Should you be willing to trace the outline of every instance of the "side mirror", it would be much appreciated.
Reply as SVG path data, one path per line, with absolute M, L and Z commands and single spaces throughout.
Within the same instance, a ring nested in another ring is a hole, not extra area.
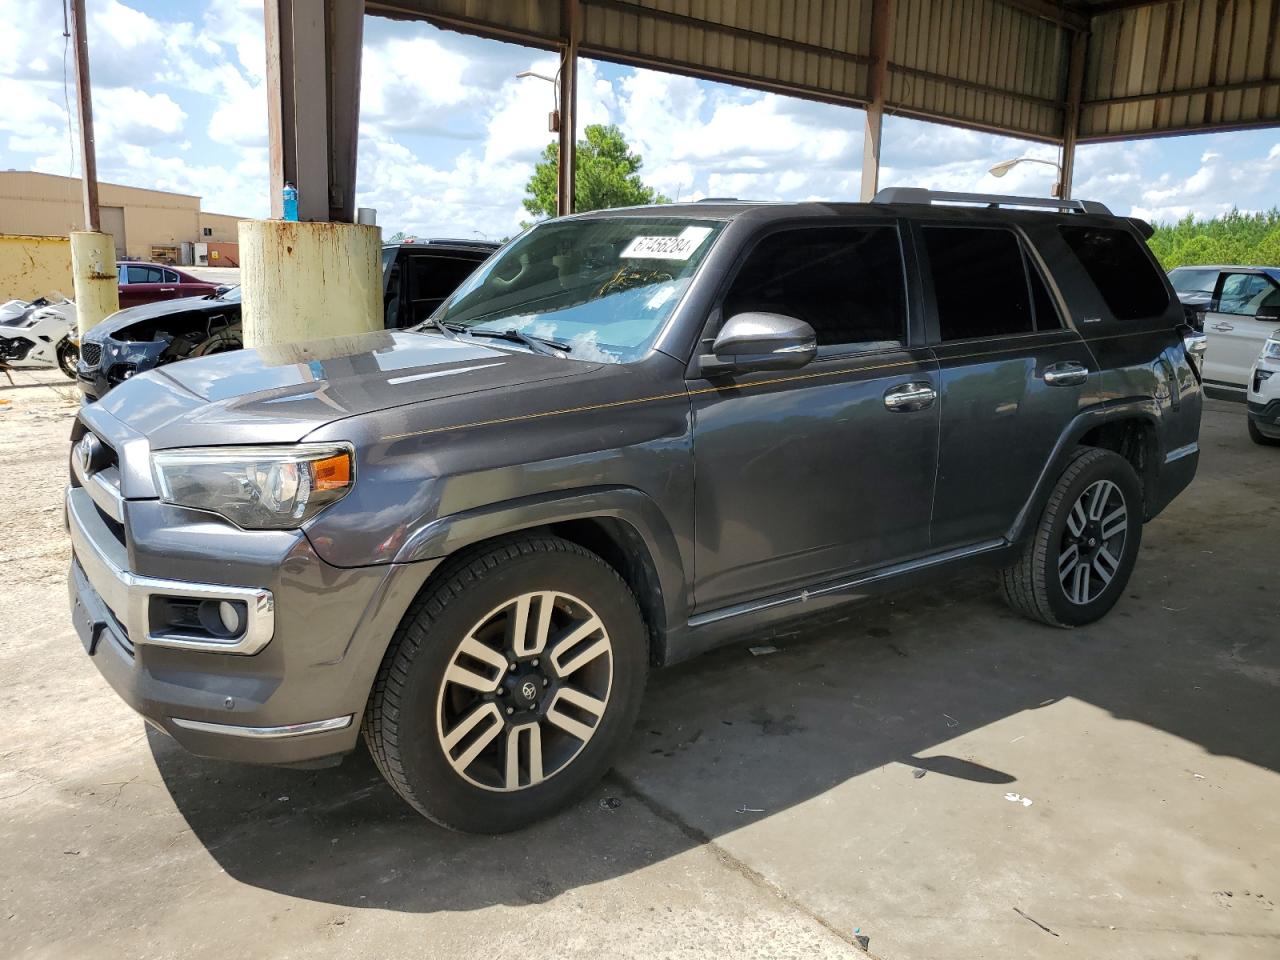
M 1255 319 L 1261 321 L 1280 321 L 1280 306 L 1264 305 L 1257 312 Z
M 810 325 L 798 319 L 780 314 L 760 312 L 746 312 L 734 315 L 724 324 L 712 347 L 712 354 L 700 357 L 700 373 L 708 376 L 737 372 L 792 369 L 804 366 L 813 359 L 817 352 L 816 334 Z

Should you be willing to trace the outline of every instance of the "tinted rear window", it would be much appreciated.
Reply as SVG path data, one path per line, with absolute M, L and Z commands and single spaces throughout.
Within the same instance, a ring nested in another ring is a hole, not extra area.
M 933 283 L 941 341 L 946 341 L 999 336 L 1031 332 L 1035 325 L 1027 274 L 1019 241 L 1013 232 L 1003 229 L 956 227 L 926 227 L 923 232 Z
M 1112 314 L 1117 320 L 1132 320 L 1159 316 L 1165 312 L 1169 302 L 1167 293 L 1160 274 L 1134 235 L 1122 229 L 1078 226 L 1061 226 L 1060 232 L 1098 289 Z

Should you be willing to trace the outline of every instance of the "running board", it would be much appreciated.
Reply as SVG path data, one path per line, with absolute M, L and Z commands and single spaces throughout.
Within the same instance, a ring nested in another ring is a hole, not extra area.
M 812 599 L 835 597 L 842 593 L 854 592 L 863 587 L 926 570 L 960 560 L 999 550 L 1008 546 L 1008 541 L 1000 538 L 950 550 L 878 569 L 853 578 L 823 583 L 794 593 L 774 596 L 721 608 L 691 617 L 688 622 L 690 629 L 718 623 L 734 618 L 794 604 L 803 604 Z

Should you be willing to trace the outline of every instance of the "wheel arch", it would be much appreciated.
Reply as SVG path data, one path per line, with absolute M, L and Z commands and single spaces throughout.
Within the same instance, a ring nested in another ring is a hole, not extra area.
M 1021 542 L 1034 527 L 1047 502 L 1057 480 L 1070 461 L 1075 450 L 1081 446 L 1093 446 L 1119 453 L 1134 466 L 1144 492 L 1144 515 L 1148 518 L 1153 492 L 1156 488 L 1162 459 L 1162 447 L 1160 437 L 1160 411 L 1155 399 L 1139 398 L 1104 403 L 1079 412 L 1060 435 L 1029 497 L 1009 528 L 1006 537 L 1011 543 Z
M 548 532 L 592 551 L 613 567 L 630 587 L 644 615 L 649 634 L 651 659 L 655 664 L 665 661 L 668 627 L 682 622 L 687 613 L 688 584 L 679 548 L 667 520 L 655 502 L 641 490 L 629 487 L 592 487 L 492 504 L 434 520 L 410 537 L 396 558 L 397 563 L 428 559 L 443 560 L 422 585 L 426 590 L 448 565 L 449 558 L 486 542 L 522 533 Z

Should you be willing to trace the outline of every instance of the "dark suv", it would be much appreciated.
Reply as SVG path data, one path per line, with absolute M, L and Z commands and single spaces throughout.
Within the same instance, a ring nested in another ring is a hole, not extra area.
M 552 813 L 592 786 L 630 733 L 649 669 L 838 605 L 982 564 L 997 568 L 1007 602 L 1034 621 L 1064 628 L 1096 621 L 1123 596 L 1144 528 L 1195 476 L 1202 393 L 1178 302 L 1142 239 L 1150 228 L 1093 204 L 890 190 L 868 204 L 680 204 L 598 212 L 540 223 L 487 261 L 419 328 L 202 358 L 140 375 L 78 415 L 67 509 L 74 552 L 69 584 L 76 630 L 105 678 L 148 720 L 200 755 L 270 763 L 326 764 L 365 741 L 389 783 L 423 815 L 461 830 L 504 831 Z
M 83 337 L 75 377 L 86 400 L 95 401 L 119 383 L 147 370 L 180 360 L 242 349 L 240 286 L 215 289 L 208 284 L 201 296 L 189 296 L 125 308 L 102 321 Z M 434 239 L 383 245 L 381 258 L 385 325 L 389 330 L 422 322 L 482 262 L 499 247 L 487 241 Z

